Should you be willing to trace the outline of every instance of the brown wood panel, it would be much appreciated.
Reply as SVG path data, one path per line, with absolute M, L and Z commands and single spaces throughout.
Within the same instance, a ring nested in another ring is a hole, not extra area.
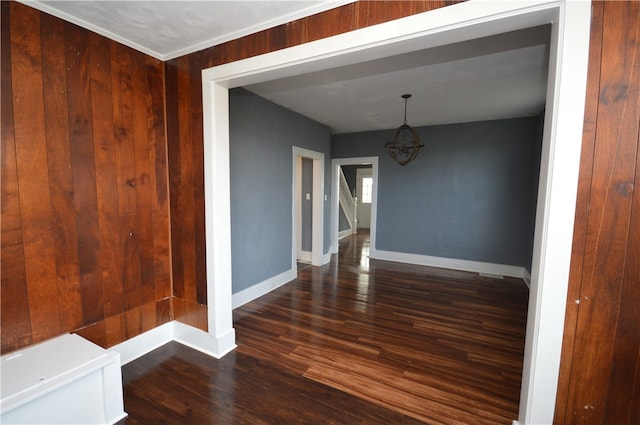
M 178 97 L 177 60 L 172 60 L 165 63 L 165 86 L 166 108 L 166 125 L 168 160 L 168 170 L 170 205 L 172 280 L 172 294 L 178 297 L 184 297 L 184 283 L 183 272 L 184 268 L 182 252 L 183 248 L 183 233 L 182 218 L 183 214 L 182 207 L 182 197 L 185 189 L 182 184 L 182 156 L 180 148 L 178 121 L 178 110 L 179 106 Z
M 638 308 L 640 301 L 640 189 L 640 131 L 638 131 L 636 170 L 630 227 L 627 250 L 624 267 L 624 272 L 617 326 L 613 350 L 613 364 L 610 381 L 603 423 L 614 423 L 631 424 L 638 423 L 640 416 L 638 412 L 640 393 L 640 320 L 638 320 Z
M 194 235 L 195 253 L 194 286 L 195 293 L 191 300 L 203 305 L 207 304 L 206 256 L 206 247 L 205 238 L 195 236 L 205 234 L 204 195 L 204 149 L 202 108 L 193 108 L 191 115 L 192 148 L 191 148 L 194 203 Z M 200 55 L 192 55 L 189 62 L 190 81 L 201 81 L 200 74 L 207 64 L 207 57 Z M 191 105 L 202 105 L 202 90 L 194 89 L 191 92 Z
M 142 55 L 136 53 L 131 55 L 132 59 L 132 72 L 131 81 L 133 94 L 132 98 L 133 132 L 135 175 L 133 181 L 135 191 L 137 210 L 137 219 L 135 236 L 139 250 L 140 275 L 139 302 L 137 306 L 154 301 L 155 297 L 154 278 L 154 266 L 153 249 L 152 188 L 150 180 L 150 165 L 149 158 L 150 154 L 149 113 L 151 111 L 150 98 L 146 89 L 145 61 Z
M 100 36 L 16 2 L 2 2 L 2 353 L 7 352 L 61 333 L 77 331 L 101 345 L 132 336 L 170 318 L 170 311 L 158 313 L 156 304 L 169 305 L 167 299 L 171 294 L 167 161 L 164 115 L 164 77 L 161 62 Z M 106 319 L 112 317 L 126 317 L 128 310 L 135 310 L 128 322 Z M 111 322 L 117 321 L 129 325 L 118 332 Z
M 13 105 L 17 171 L 20 196 L 25 263 L 33 343 L 55 336 L 61 332 L 58 296 L 56 285 L 56 261 L 54 249 L 54 238 L 51 231 L 51 211 L 45 131 L 40 32 L 40 14 L 30 9 L 24 9 L 24 13 L 11 15 L 11 53 Z
M 138 220 L 136 189 L 135 148 L 133 130 L 133 113 L 132 64 L 132 50 L 124 46 L 117 45 L 112 48 L 112 85 L 114 101 L 113 118 L 116 131 L 115 153 L 116 159 L 116 174 L 118 194 L 118 206 L 120 225 L 120 244 L 124 267 L 122 271 L 123 277 L 123 290 L 125 310 L 131 309 L 140 305 L 141 294 L 140 287 L 140 260 L 137 230 Z
M 66 329 L 73 329 L 83 325 L 83 315 L 79 282 L 78 255 L 78 237 L 75 213 L 75 199 L 70 147 L 66 142 L 69 138 L 66 69 L 64 42 L 64 22 L 44 14 L 41 17 L 42 52 L 43 68 L 48 72 L 43 72 L 44 104 L 49 184 L 52 210 L 52 228 L 54 236 L 57 276 L 56 283 L 59 295 L 61 325 Z
M 152 187 L 152 210 L 154 275 L 155 301 L 171 296 L 170 252 L 169 237 L 170 232 L 168 188 L 167 149 L 165 142 L 164 77 L 164 67 L 161 61 L 146 56 L 145 60 L 147 80 L 147 89 L 150 94 L 150 108 L 151 116 L 148 122 L 148 128 L 151 146 L 150 151 L 150 158 L 151 174 L 150 179 Z
M 195 275 L 196 262 L 195 241 L 196 235 L 194 231 L 195 215 L 195 201 L 194 196 L 195 188 L 194 175 L 203 175 L 194 169 L 194 163 L 192 153 L 197 142 L 197 138 L 194 139 L 192 129 L 192 115 L 196 109 L 201 111 L 202 108 L 192 104 L 192 90 L 201 90 L 201 86 L 196 84 L 196 81 L 191 81 L 191 75 L 189 56 L 177 59 L 177 72 L 178 102 L 180 106 L 178 112 L 178 126 L 181 157 L 181 183 L 184 190 L 181 197 L 182 205 L 182 250 L 181 254 L 183 258 L 183 291 L 182 295 L 175 294 L 189 301 L 195 301 L 196 297 Z
M 99 233 L 95 163 L 93 144 L 93 126 L 91 100 L 89 65 L 89 48 L 85 31 L 74 25 L 65 25 L 65 35 L 68 41 L 65 45 L 67 72 L 67 80 L 75 82 L 67 88 L 69 127 L 69 141 L 71 153 L 78 242 L 78 259 L 84 323 L 92 323 L 104 319 L 103 292 L 101 279 Z
M 173 309 L 174 319 L 181 322 L 207 332 L 208 326 L 207 306 L 201 304 L 175 297 L 177 298 L 173 298 Z
M 621 388 L 614 388 L 612 384 L 627 386 L 622 382 L 617 382 L 614 366 L 621 362 L 627 365 L 638 360 L 629 358 L 636 354 L 640 338 L 636 335 L 632 340 L 625 341 L 632 349 L 623 351 L 615 344 L 618 333 L 628 336 L 629 329 L 624 329 L 626 314 L 622 297 L 634 294 L 637 288 L 628 288 L 624 277 L 629 272 L 632 281 L 638 274 L 637 270 L 628 270 L 628 255 L 638 256 L 637 252 L 630 253 L 631 213 L 638 148 L 638 128 L 640 117 L 640 79 L 638 61 L 640 54 L 640 5 L 636 2 L 604 2 L 600 90 L 588 216 L 586 230 L 585 251 L 583 260 L 579 307 L 576 326 L 565 423 L 625 423 L 622 415 L 626 415 L 627 408 L 617 412 L 607 411 L 614 416 L 604 419 L 608 402 L 619 396 Z
M 9 2 L 1 2 L 0 9 L 2 46 L 0 59 L 1 75 L 0 133 L 1 141 L 0 166 L 0 185 L 1 189 L 0 208 L 0 222 L 2 226 L 0 248 L 0 310 L 1 352 L 13 350 L 32 342 L 23 244 L 22 227 L 14 135 L 12 79 L 11 70 L 10 15 Z
M 92 104 L 94 141 L 94 151 L 96 170 L 96 181 L 99 228 L 99 237 L 101 249 L 101 275 L 103 290 L 103 304 L 106 317 L 119 313 L 124 310 L 123 281 L 122 277 L 123 261 L 120 251 L 118 201 L 118 193 L 116 185 L 116 170 L 114 140 L 112 83 L 111 76 L 111 48 L 108 40 L 95 34 L 89 36 L 90 54 L 91 94 Z

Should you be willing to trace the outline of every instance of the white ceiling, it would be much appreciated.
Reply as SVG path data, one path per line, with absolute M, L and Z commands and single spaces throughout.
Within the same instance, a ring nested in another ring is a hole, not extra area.
M 253 85 L 246 88 L 289 109 L 298 112 L 330 127 L 333 133 L 343 133 L 394 128 L 402 124 L 404 108 L 403 93 L 412 93 L 408 105 L 407 122 L 413 126 L 417 126 L 509 118 L 535 115 L 544 109 L 548 63 L 549 30 L 546 26 L 424 50 L 340 68 Z M 162 60 L 166 60 L 196 51 L 347 3 L 353 0 L 164 1 L 24 1 L 24 3 L 98 33 Z
M 162 60 L 168 60 L 232 40 L 253 33 L 349 3 L 356 0 L 176 0 L 130 0 L 126 1 L 110 0 L 21 0 L 21 2 L 90 30 Z

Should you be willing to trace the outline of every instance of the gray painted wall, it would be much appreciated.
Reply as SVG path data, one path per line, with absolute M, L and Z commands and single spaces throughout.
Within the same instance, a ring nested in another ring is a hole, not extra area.
M 532 252 L 541 134 L 540 118 L 536 117 L 416 128 L 425 147 L 411 164 L 401 167 L 390 158 L 383 147 L 389 132 L 381 131 L 335 135 L 332 142 L 332 158 L 379 156 L 377 227 L 376 249 L 406 253 L 520 266 L 530 269 Z
M 301 165 L 301 178 L 302 176 L 301 189 L 302 196 L 301 205 L 301 250 L 312 252 L 312 208 L 313 168 L 313 159 L 302 158 Z M 306 194 L 310 194 L 310 199 L 306 199 Z
M 230 93 L 230 160 L 232 275 L 232 292 L 236 293 L 286 271 L 291 268 L 292 239 L 292 186 L 294 177 L 293 166 L 292 146 L 298 146 L 325 154 L 325 193 L 330 194 L 330 143 L 331 137 L 329 128 L 283 108 L 242 89 L 232 89 Z M 325 202 L 325 230 L 324 253 L 329 252 L 330 219 L 329 203 Z

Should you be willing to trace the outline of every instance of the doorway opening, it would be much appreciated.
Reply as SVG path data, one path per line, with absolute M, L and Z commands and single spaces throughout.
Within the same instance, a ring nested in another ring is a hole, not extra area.
M 319 152 L 293 146 L 293 173 L 292 204 L 293 208 L 292 217 L 292 270 L 296 270 L 298 260 L 318 267 L 323 263 L 324 228 L 324 154 Z
M 208 306 L 209 335 L 216 341 L 217 351 L 224 354 L 234 346 L 231 301 L 231 266 L 229 224 L 229 130 L 228 89 L 322 69 L 326 69 L 445 44 L 552 23 L 552 28 L 547 99 L 539 193 L 538 197 L 528 319 L 519 418 L 520 423 L 549 423 L 553 421 L 564 322 L 582 134 L 588 55 L 591 6 L 589 2 L 540 1 L 524 2 L 462 3 L 355 31 L 350 32 L 212 68 L 203 71 L 203 98 Z

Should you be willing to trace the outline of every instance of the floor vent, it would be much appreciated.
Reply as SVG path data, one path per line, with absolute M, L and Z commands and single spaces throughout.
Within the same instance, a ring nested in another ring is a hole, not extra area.
M 484 277 L 499 279 L 504 279 L 504 277 L 503 275 L 488 273 L 479 272 L 479 276 Z

